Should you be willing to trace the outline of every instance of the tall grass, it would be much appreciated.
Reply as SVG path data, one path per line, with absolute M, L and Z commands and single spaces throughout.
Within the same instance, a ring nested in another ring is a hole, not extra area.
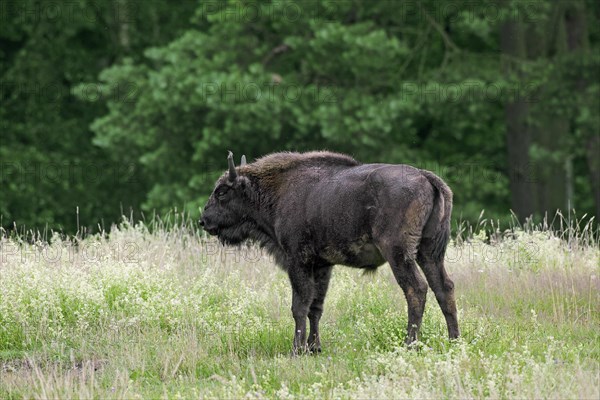
M 482 217 L 476 226 L 459 225 L 445 261 L 455 283 L 463 338 L 455 342 L 448 342 L 443 316 L 430 292 L 418 349 L 409 350 L 402 346 L 407 318 L 405 300 L 387 265 L 374 276 L 363 277 L 359 270 L 335 267 L 322 324 L 323 354 L 316 356 L 290 357 L 293 322 L 290 310 L 291 291 L 286 275 L 277 268 L 270 257 L 254 247 L 225 248 L 203 235 L 185 215 L 174 213 L 169 217 L 136 224 L 128 219 L 108 232 L 69 238 L 50 232 L 25 232 L 0 239 L 0 398 L 272 397 L 281 398 L 463 398 L 467 397 L 596 398 L 600 395 L 600 294 L 598 233 L 592 223 L 558 215 L 555 223 L 515 225 L 504 230 Z

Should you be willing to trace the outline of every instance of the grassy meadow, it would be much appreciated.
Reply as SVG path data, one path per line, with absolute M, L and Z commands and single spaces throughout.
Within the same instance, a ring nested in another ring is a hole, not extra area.
M 108 235 L 89 236 L 85 239 L 65 240 L 56 235 L 48 240 L 0 238 L 0 398 L 290 398 L 600 398 L 600 253 L 597 236 L 588 229 L 566 228 L 559 233 L 544 229 L 513 229 L 510 234 L 488 237 L 475 233 L 467 239 L 454 240 L 447 253 L 446 265 L 455 283 L 462 338 L 449 342 L 443 316 L 430 290 L 420 340 L 415 350 L 402 346 L 407 318 L 405 299 L 386 264 L 373 276 L 363 276 L 361 270 L 335 267 L 322 321 L 323 354 L 290 358 L 293 329 L 290 307 L 291 291 L 286 275 L 275 266 L 269 256 L 252 247 L 225 248 L 187 226 L 149 231 L 144 225 L 123 224 Z

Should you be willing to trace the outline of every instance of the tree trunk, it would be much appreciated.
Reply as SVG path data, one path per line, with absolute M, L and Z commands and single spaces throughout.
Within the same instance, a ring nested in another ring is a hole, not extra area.
M 130 26 L 130 20 L 131 16 L 129 7 L 132 5 L 126 0 L 119 0 L 115 2 L 116 11 L 115 16 L 118 27 L 118 32 L 119 44 L 127 53 L 130 48 L 130 34 L 129 30 Z
M 526 121 L 529 109 L 528 104 L 523 96 L 517 94 L 508 99 L 505 108 L 507 151 L 508 149 L 508 162 L 512 209 L 521 220 L 531 215 L 533 211 L 531 176 L 531 165 L 529 156 L 530 136 Z M 520 22 L 510 18 L 501 25 L 500 32 L 500 43 L 503 56 L 503 68 L 508 80 L 520 82 L 522 77 L 520 61 L 526 58 L 524 28 Z
M 587 159 L 590 181 L 595 203 L 595 214 L 596 218 L 600 218 L 600 134 L 595 131 L 588 139 L 586 147 Z
M 573 1 L 567 9 L 565 21 L 566 26 L 568 50 L 580 58 L 582 66 L 584 65 L 584 58 L 589 56 L 589 37 L 586 16 L 585 3 L 581 1 Z M 581 127 L 585 145 L 587 164 L 589 172 L 590 183 L 595 203 L 595 214 L 596 218 L 600 218 L 600 134 L 593 124 L 582 124 Z M 592 96 L 587 92 L 588 82 L 582 76 L 578 81 L 576 86 L 579 97 L 581 95 L 580 107 L 588 107 L 593 112 L 597 112 L 599 106 L 598 100 Z
M 532 121 L 529 126 L 532 144 L 537 149 L 537 156 L 532 158 L 532 168 L 534 172 L 535 180 L 533 186 L 534 210 L 540 215 L 548 215 L 550 221 L 557 209 L 565 210 L 573 205 L 567 202 L 567 174 L 565 161 L 570 157 L 567 145 L 569 133 L 569 123 L 565 113 L 561 113 L 559 109 L 549 107 L 549 99 L 542 96 L 546 89 L 543 87 L 538 90 L 541 94 L 540 102 L 530 105 L 530 116 Z M 527 48 L 528 58 L 533 61 L 541 61 L 544 65 L 549 58 L 558 58 L 566 53 L 567 43 L 564 20 L 565 10 L 561 2 L 555 4 L 547 24 L 542 24 L 538 21 L 528 27 L 527 36 Z

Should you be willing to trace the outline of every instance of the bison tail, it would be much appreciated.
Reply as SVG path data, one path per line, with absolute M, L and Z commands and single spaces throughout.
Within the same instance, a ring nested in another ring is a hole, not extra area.
M 453 197 L 452 191 L 443 180 L 431 172 L 426 170 L 421 170 L 422 174 L 427 178 L 431 185 L 435 188 L 437 193 L 432 212 L 424 228 L 424 236 L 433 240 L 433 248 L 432 257 L 436 263 L 443 260 L 450 237 L 451 217 Z

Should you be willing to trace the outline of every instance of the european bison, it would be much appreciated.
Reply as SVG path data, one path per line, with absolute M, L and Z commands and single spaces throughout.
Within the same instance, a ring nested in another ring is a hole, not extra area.
M 252 163 L 235 167 L 231 151 L 228 157 L 229 170 L 217 181 L 199 222 L 209 234 L 217 236 L 224 244 L 237 245 L 247 240 L 256 241 L 274 255 L 277 264 L 288 273 L 293 292 L 291 309 L 295 321 L 294 352 L 304 350 L 320 352 L 319 324 L 333 264 L 338 264 L 372 270 L 388 261 L 398 283 L 403 290 L 408 304 L 407 344 L 416 341 L 424 310 L 428 285 L 417 268 L 418 263 L 435 295 L 445 317 L 450 338 L 457 338 L 459 333 L 453 283 L 444 269 L 444 256 L 449 239 L 452 193 L 449 187 L 433 173 L 406 165 L 376 164 L 363 164 L 346 155 L 322 151 L 303 153 L 284 152 L 270 154 Z M 310 336 L 306 342 L 306 316 L 310 323 Z

